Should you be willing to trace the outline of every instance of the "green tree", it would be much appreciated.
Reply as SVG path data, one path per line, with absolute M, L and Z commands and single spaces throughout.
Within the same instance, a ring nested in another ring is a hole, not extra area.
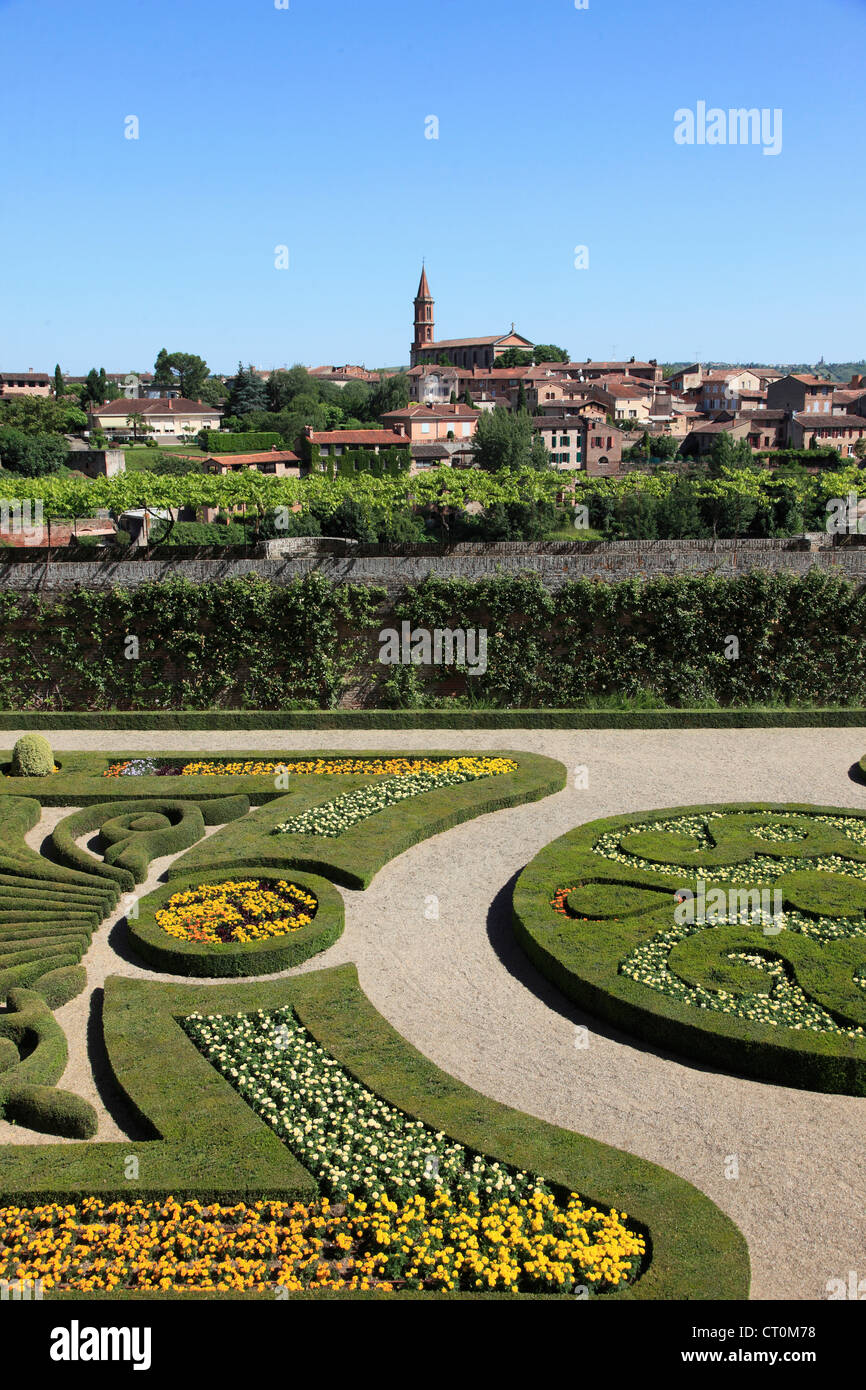
M 55 400 L 60 400 L 65 393 L 65 385 L 59 364 L 55 365 L 53 388 Z
M 158 353 L 154 367 L 153 386 L 157 388 L 166 389 L 173 387 L 174 380 L 168 351 L 163 347 Z
M 7 426 L 32 434 L 52 433 L 61 434 L 79 432 L 87 427 L 88 418 L 85 412 L 75 403 L 45 398 L 23 396 L 15 399 L 0 400 L 0 426 Z
M 550 362 L 567 362 L 571 360 L 567 349 L 562 348 L 552 344 L 536 344 L 533 350 L 532 355 L 535 364 Z
M 368 420 L 379 420 L 383 414 L 393 411 L 405 409 L 409 402 L 410 394 L 410 383 L 407 375 L 400 373 L 384 379 L 371 391 L 368 404 Z
M 229 381 L 229 392 L 225 407 L 227 415 L 239 417 L 248 416 L 251 412 L 267 409 L 267 388 L 265 383 L 255 372 L 251 364 L 245 368 L 239 361 L 237 374 Z
M 154 369 L 154 386 L 164 389 L 177 389 L 181 397 L 195 401 L 202 399 L 201 392 L 209 376 L 209 371 L 206 361 L 199 356 L 187 352 L 175 351 L 169 354 L 164 348 L 158 353 Z
M 3 427 L 0 431 L 0 465 L 5 470 L 34 478 L 53 473 L 66 464 L 68 446 L 62 437 L 52 434 L 28 434 L 13 428 Z
M 523 380 L 521 380 L 519 384 L 516 405 L 517 411 L 527 411 L 527 399 Z
M 529 366 L 533 364 L 533 351 L 525 351 L 512 347 L 507 349 L 497 357 L 494 364 L 495 368 L 510 368 L 520 366 Z
M 86 407 L 90 405 L 98 405 L 103 403 L 105 399 L 101 385 L 99 372 L 95 368 L 91 368 L 87 375 L 81 395 L 82 404 Z
M 209 377 L 203 384 L 200 391 L 200 399 L 206 404 L 216 408 L 222 407 L 228 394 L 228 387 L 217 377 Z
M 537 469 L 543 467 L 549 470 L 550 464 L 540 436 L 534 435 L 531 419 L 527 412 L 517 414 L 496 406 L 492 412 L 484 412 L 479 416 L 475 435 L 473 439 L 473 451 L 476 464 L 487 471 L 494 472 L 502 469 L 513 470 L 530 467 Z

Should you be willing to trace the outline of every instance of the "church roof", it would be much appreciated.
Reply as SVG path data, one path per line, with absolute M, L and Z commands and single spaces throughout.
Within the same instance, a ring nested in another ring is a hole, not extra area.
M 426 268 L 422 267 L 422 272 L 416 299 L 432 299 L 426 274 Z

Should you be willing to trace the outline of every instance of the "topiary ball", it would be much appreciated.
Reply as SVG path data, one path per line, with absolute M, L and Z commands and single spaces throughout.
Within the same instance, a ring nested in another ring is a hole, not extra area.
M 40 777 L 53 774 L 56 770 L 52 749 L 47 739 L 38 733 L 24 734 L 16 743 L 13 750 L 11 771 L 13 776 Z

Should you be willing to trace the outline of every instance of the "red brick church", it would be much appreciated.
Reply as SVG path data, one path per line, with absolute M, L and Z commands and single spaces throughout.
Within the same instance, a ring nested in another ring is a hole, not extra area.
M 493 367 L 498 357 L 509 348 L 516 348 L 522 351 L 530 351 L 535 344 L 515 332 L 513 323 L 510 331 L 504 334 L 470 339 L 434 341 L 433 300 L 424 268 L 415 300 L 414 339 L 410 353 L 411 367 L 447 361 L 451 365 L 470 369 L 474 367 L 488 369 Z

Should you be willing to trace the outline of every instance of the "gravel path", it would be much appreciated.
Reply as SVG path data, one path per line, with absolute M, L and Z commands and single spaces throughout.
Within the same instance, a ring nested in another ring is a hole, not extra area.
M 509 913 L 510 886 L 517 873 L 550 839 L 584 821 L 615 813 L 724 800 L 799 801 L 866 808 L 866 787 L 850 779 L 849 770 L 866 748 L 866 729 L 813 730 L 597 731 L 500 731 L 123 733 L 65 732 L 56 739 L 58 750 L 110 748 L 127 752 L 346 749 L 525 749 L 588 768 L 588 788 L 569 788 L 546 801 L 479 818 L 411 849 L 384 868 L 365 893 L 344 891 L 348 922 L 342 939 L 303 970 L 354 960 L 366 995 L 399 1032 L 443 1069 L 499 1101 L 651 1159 L 695 1183 L 737 1222 L 750 1244 L 754 1298 L 825 1298 L 828 1279 L 866 1274 L 866 1180 L 862 1160 L 866 1099 L 803 1092 L 739 1078 L 653 1051 L 581 1013 L 535 972 L 512 942 Z M 87 958 L 88 991 L 57 1013 L 70 1041 L 70 1062 L 61 1084 L 88 1097 L 100 1113 L 99 1138 L 124 1138 L 124 1116 L 103 1084 L 97 1028 L 86 1029 L 94 995 L 108 973 L 163 979 L 118 955 L 110 922 L 97 933 Z M 0 1142 L 45 1139 L 0 1123 Z M 29 842 L 35 844 L 67 809 L 47 812 Z M 141 894 L 153 888 L 171 859 L 155 863 Z M 576 1025 L 589 1028 L 590 1047 L 576 1048 Z M 739 1177 L 725 1178 L 730 1155 L 737 1155 Z

